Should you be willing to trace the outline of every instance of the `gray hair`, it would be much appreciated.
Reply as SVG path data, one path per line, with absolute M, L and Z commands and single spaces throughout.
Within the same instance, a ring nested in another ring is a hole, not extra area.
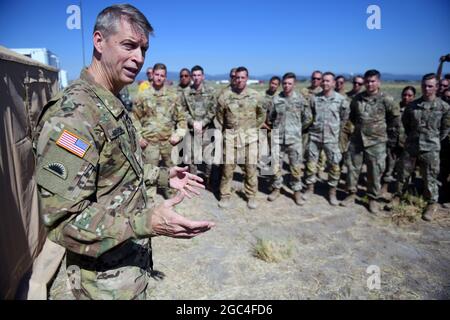
M 129 22 L 132 27 L 138 32 L 143 34 L 148 37 L 149 34 L 153 34 L 153 28 L 143 13 L 133 6 L 128 4 L 119 4 L 110 6 L 104 9 L 98 14 L 94 28 L 94 32 L 99 31 L 106 38 L 118 32 L 118 26 L 122 18 Z

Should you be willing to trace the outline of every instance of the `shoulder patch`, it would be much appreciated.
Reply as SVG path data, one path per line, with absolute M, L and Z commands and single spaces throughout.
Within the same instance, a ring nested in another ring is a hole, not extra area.
M 49 171 L 56 175 L 64 180 L 67 179 L 68 173 L 66 167 L 62 164 L 58 162 L 52 162 L 43 167 L 45 168 L 44 169 Z
M 64 130 L 56 142 L 57 145 L 76 155 L 81 158 L 83 158 L 90 146 L 90 144 L 79 137 L 77 135 L 70 132 L 66 130 Z

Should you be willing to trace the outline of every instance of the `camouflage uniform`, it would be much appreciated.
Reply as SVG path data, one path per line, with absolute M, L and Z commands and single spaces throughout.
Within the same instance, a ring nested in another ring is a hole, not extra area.
M 231 196 L 231 182 L 236 164 L 244 162 L 245 182 L 245 194 L 250 198 L 255 197 L 257 190 L 257 153 L 258 131 L 261 126 L 264 122 L 266 117 L 266 109 L 264 97 L 260 95 L 257 91 L 247 87 L 239 94 L 231 90 L 224 90 L 218 98 L 217 119 L 224 133 L 224 155 L 225 159 L 220 186 L 220 191 L 221 199 L 227 198 Z M 238 154 L 245 156 L 244 161 L 239 161 Z
M 439 195 L 439 183 L 437 179 L 439 174 L 439 155 L 441 147 L 441 141 L 445 139 L 450 132 L 450 116 L 449 105 L 439 98 L 432 101 L 425 101 L 422 97 L 411 103 L 405 111 L 402 118 L 403 124 L 407 138 L 405 148 L 400 161 L 398 181 L 396 191 L 398 196 L 405 192 L 409 178 L 417 163 L 419 164 L 421 175 L 424 181 L 425 197 L 429 204 L 437 203 Z
M 387 145 L 386 160 L 386 167 L 385 171 L 383 175 L 382 182 L 387 184 L 395 181 L 394 175 L 395 169 L 399 162 L 398 160 L 401 156 L 403 152 L 406 139 L 406 137 L 402 123 L 400 121 L 399 134 L 397 140 L 393 141 L 388 141 Z M 404 112 L 405 108 L 401 102 L 399 105 L 400 113 L 401 118 Z
M 313 96 L 323 91 L 321 90 L 324 90 L 320 87 L 313 89 L 310 87 L 306 87 L 308 88 L 304 88 L 300 91 L 304 98 L 307 100 L 308 104 Z M 307 158 L 307 154 L 309 139 L 309 135 L 308 130 L 307 128 L 303 128 L 302 136 L 303 158 Z
M 274 130 L 278 130 L 278 136 L 274 132 L 272 154 L 274 158 L 274 177 L 272 185 L 274 189 L 281 189 L 283 181 L 282 172 L 282 168 L 283 158 L 280 152 L 284 152 L 288 154 L 290 171 L 293 178 L 292 187 L 293 191 L 300 191 L 302 188 L 301 176 L 302 178 L 302 171 L 301 167 L 303 155 L 302 148 L 302 129 L 308 127 L 311 123 L 313 118 L 310 109 L 306 100 L 303 96 L 295 92 L 290 97 L 286 97 L 282 91 L 281 93 L 274 97 L 269 116 L 269 120 Z M 279 152 L 275 151 L 275 146 L 279 147 Z
M 306 184 L 312 184 L 316 183 L 317 164 L 319 160 L 320 151 L 324 150 L 328 161 L 330 169 L 329 173 L 328 184 L 332 187 L 337 187 L 340 176 L 340 162 L 342 158 L 341 152 L 339 148 L 339 139 L 342 128 L 347 122 L 349 115 L 349 103 L 347 99 L 336 91 L 328 98 L 322 92 L 312 98 L 310 104 L 312 113 L 314 117 L 314 121 L 309 128 L 308 160 L 306 165 L 307 171 Z
M 148 209 L 145 186 L 157 182 L 168 185 L 168 171 L 143 165 L 141 152 L 132 123 L 120 100 L 93 80 L 86 69 L 81 72 L 81 77 L 48 103 L 43 110 L 34 135 L 34 148 L 37 160 L 36 171 L 42 218 L 48 230 L 49 239 L 67 248 L 67 270 L 75 297 L 82 299 L 131 299 L 141 297 L 146 287 L 148 279 L 147 273 L 152 267 L 150 242 L 148 238 L 152 235 L 151 224 L 152 209 Z
M 171 158 L 172 146 L 169 141 L 170 137 L 174 135 L 179 138 L 183 138 L 186 133 L 186 115 L 181 105 L 180 100 L 175 91 L 164 87 L 159 90 L 155 90 L 154 87 L 150 87 L 137 95 L 133 109 L 134 116 L 136 120 L 135 125 L 138 131 L 139 136 L 150 142 L 144 150 L 144 162 L 158 167 L 160 156 L 165 167 L 173 167 L 173 162 Z M 148 194 L 149 200 L 153 200 L 156 194 L 156 187 L 154 186 L 148 189 Z
M 357 184 L 363 162 L 367 165 L 367 194 L 372 199 L 378 199 L 381 187 L 380 180 L 385 168 L 386 150 L 386 144 L 388 140 L 388 136 L 391 141 L 396 141 L 399 133 L 400 113 L 398 105 L 394 103 L 393 98 L 381 92 L 373 96 L 369 96 L 365 91 L 354 97 L 350 106 L 350 120 L 355 126 L 355 130 L 351 137 L 348 151 L 349 153 L 346 164 L 348 169 L 347 180 L 347 188 L 349 192 L 354 193 L 357 191 Z
M 194 121 L 202 121 L 203 131 L 204 131 L 212 127 L 217 101 L 215 94 L 215 90 L 211 87 L 202 84 L 201 88 L 197 91 L 192 85 L 189 90 L 185 91 L 182 97 L 182 105 L 186 112 L 187 123 L 190 135 L 190 143 L 193 148 L 189 148 L 190 154 L 190 172 L 196 174 L 197 164 L 201 163 L 200 157 L 203 153 L 205 147 L 211 143 L 209 137 L 204 137 L 201 135 L 194 135 L 194 131 L 193 127 Z M 211 172 L 211 163 L 207 163 L 205 176 L 209 177 Z M 194 146 L 200 146 L 199 150 L 194 150 Z M 201 141 L 194 141 L 195 138 L 199 139 Z

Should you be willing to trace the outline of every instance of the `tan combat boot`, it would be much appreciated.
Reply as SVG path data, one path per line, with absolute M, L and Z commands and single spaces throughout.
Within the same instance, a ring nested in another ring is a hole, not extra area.
M 305 192 L 302 196 L 303 200 L 307 200 L 314 192 L 314 184 L 310 184 L 306 186 L 308 187 L 307 188 Z
M 394 208 L 400 204 L 401 200 L 399 196 L 397 195 L 396 195 L 391 199 L 390 203 L 386 204 L 385 209 L 389 211 L 393 210 Z
M 371 213 L 376 215 L 379 211 L 378 203 L 377 200 L 373 199 L 369 199 L 369 203 L 368 205 L 369 209 L 369 213 L 370 211 Z
M 425 211 L 422 216 L 423 220 L 427 221 L 431 221 L 433 220 L 433 216 L 437 210 L 438 208 L 438 204 L 436 203 L 431 203 L 433 204 L 428 204 L 428 205 Z
M 305 200 L 304 202 L 301 191 L 295 191 L 294 194 L 294 199 L 296 204 L 300 206 L 304 205 L 305 204 Z
M 222 198 L 218 204 L 219 207 L 225 209 L 229 208 L 230 206 L 231 200 L 230 202 L 230 197 L 226 197 Z
M 255 197 L 250 197 L 249 199 L 248 197 L 247 207 L 250 209 L 256 209 L 257 207 L 257 203 Z
M 346 207 L 354 203 L 356 199 L 356 193 L 354 192 L 350 192 L 346 198 L 342 201 L 340 203 L 341 206 Z
M 330 187 L 329 194 L 329 203 L 333 206 L 337 206 L 339 203 L 336 197 L 336 187 Z
M 269 200 L 267 201 L 273 201 L 277 199 L 280 195 L 280 189 L 276 188 L 274 188 L 270 195 L 269 195 L 267 199 Z
M 382 186 L 381 191 L 380 189 L 381 198 L 382 196 L 385 200 L 390 201 L 392 197 L 390 193 L 388 192 L 389 184 L 390 183 L 384 183 Z

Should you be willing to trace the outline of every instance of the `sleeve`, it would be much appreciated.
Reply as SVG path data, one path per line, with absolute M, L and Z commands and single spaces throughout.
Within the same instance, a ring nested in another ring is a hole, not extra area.
M 394 147 L 397 145 L 400 132 L 400 110 L 399 105 L 395 103 L 392 97 L 385 97 L 386 112 L 387 111 L 386 117 L 387 129 L 388 141 L 387 143 L 389 147 Z
M 175 105 L 173 109 L 174 111 L 173 117 L 176 124 L 176 129 L 174 133 L 174 135 L 181 139 L 186 135 L 187 131 L 186 111 L 182 105 L 180 99 L 180 97 L 176 97 L 174 101 Z
M 141 120 L 145 115 L 145 99 L 143 94 L 142 93 L 138 93 L 136 98 L 134 101 L 132 111 L 130 116 L 138 134 L 138 138 L 141 138 L 142 136 L 143 129 Z
M 49 238 L 76 253 L 96 257 L 131 238 L 140 238 L 152 236 L 151 221 L 152 209 L 142 209 L 129 212 L 122 212 L 119 199 L 115 198 L 107 203 L 98 203 L 97 198 L 97 180 L 99 172 L 99 163 L 100 151 L 104 142 L 101 137 L 101 129 L 94 129 L 84 125 L 83 117 L 72 114 L 72 116 L 67 114 L 50 118 L 44 125 L 37 141 L 37 155 L 36 178 L 43 221 L 49 231 Z M 79 149 L 71 150 L 71 145 L 61 141 L 66 138 L 63 133 L 78 137 L 81 142 L 77 142 Z
M 340 110 L 340 131 L 341 133 L 344 132 L 344 129 L 349 119 L 350 111 L 349 101 L 346 99 L 345 98 L 342 102 Z
M 266 119 L 267 109 L 267 100 L 263 98 L 259 97 L 258 100 L 259 100 L 257 105 L 256 112 L 256 120 L 257 128 L 261 128 L 261 127 L 264 123 Z
M 180 102 L 183 110 L 184 110 L 188 128 L 192 128 L 193 126 L 194 120 L 191 114 L 188 104 L 187 99 L 184 93 L 184 91 L 180 96 Z
M 306 130 L 313 122 L 314 121 L 313 112 L 312 110 L 314 110 L 314 99 L 312 99 L 308 101 L 305 101 L 302 116 L 302 131 Z
M 448 104 L 444 103 L 444 109 L 442 118 L 441 122 L 441 126 L 440 139 L 442 141 L 446 139 L 450 134 L 450 108 Z
M 225 111 L 223 99 L 222 99 L 220 95 L 217 102 L 217 108 L 216 119 L 222 128 L 224 127 L 224 121 Z
M 207 127 L 213 120 L 215 116 L 215 108 L 217 104 L 217 100 L 216 96 L 214 92 L 212 92 L 210 97 L 209 98 L 208 105 L 207 114 L 203 122 L 203 128 Z

